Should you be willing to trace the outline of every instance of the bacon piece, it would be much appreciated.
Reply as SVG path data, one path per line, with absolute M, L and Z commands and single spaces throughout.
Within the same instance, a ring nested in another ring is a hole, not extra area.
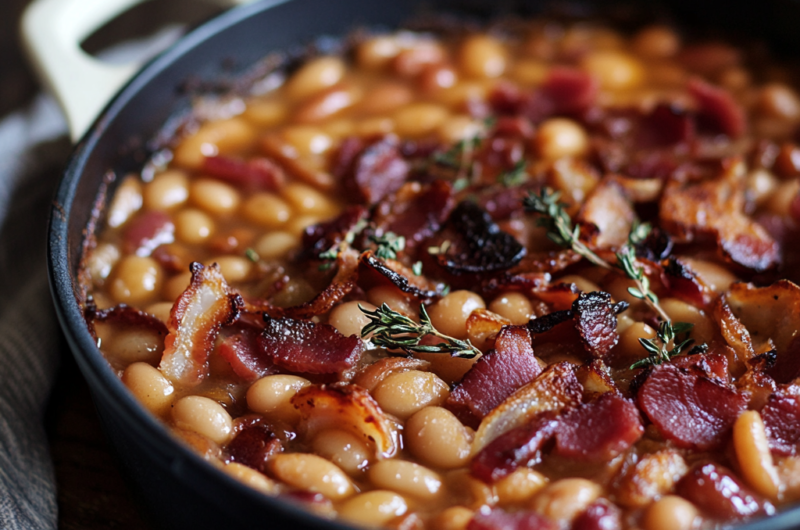
M 639 406 L 666 439 L 672 440 L 678 447 L 706 450 L 718 447 L 725 440 L 737 417 L 747 406 L 747 396 L 719 384 L 705 377 L 686 373 L 677 367 L 670 364 L 664 364 L 655 368 L 639 390 L 637 397 Z
M 577 218 L 577 222 L 594 224 L 600 231 L 595 241 L 596 246 L 602 248 L 618 248 L 626 243 L 634 220 L 636 216 L 631 204 L 620 188 L 613 180 L 603 179 L 590 193 L 580 210 Z
M 422 359 L 399 357 L 388 357 L 379 360 L 360 369 L 351 382 L 371 392 L 385 379 L 392 374 L 400 373 L 412 370 L 429 371 L 431 363 Z
M 405 237 L 407 249 L 411 249 L 437 232 L 448 217 L 454 205 L 451 185 L 444 181 L 438 180 L 428 185 L 423 185 L 417 182 L 410 182 L 405 184 L 394 194 L 386 198 L 376 206 L 372 217 L 375 224 L 383 229 Z
M 372 250 L 362 253 L 359 259 L 359 283 L 361 287 L 367 290 L 376 283 L 390 283 L 401 291 L 414 297 L 421 301 L 432 301 L 440 298 L 440 294 L 435 290 L 435 285 L 423 276 L 415 276 L 413 272 L 398 261 L 392 260 L 383 260 L 376 257 Z
M 595 357 L 603 357 L 618 343 L 619 336 L 616 330 L 617 326 L 616 314 L 627 306 L 620 308 L 618 304 L 612 304 L 610 293 L 602 292 L 591 292 L 589 293 L 581 293 L 573 304 L 572 312 L 576 328 L 587 350 Z
M 487 513 L 479 511 L 474 515 L 467 526 L 467 530 L 557 530 L 560 528 L 559 524 L 535 512 L 527 510 L 512 512 L 506 512 L 498 509 L 494 509 Z
M 773 453 L 783 456 L 796 456 L 800 448 L 800 395 L 784 391 L 771 395 L 761 412 L 770 449 Z
M 504 187 L 500 188 L 495 187 L 491 187 L 481 191 L 478 197 L 478 205 L 488 213 L 494 221 L 498 221 L 507 219 L 517 212 L 521 212 L 523 207 L 523 200 L 528 194 L 528 189 L 521 186 L 516 186 L 508 188 Z
M 738 138 L 744 134 L 747 126 L 746 117 L 742 108 L 727 90 L 710 84 L 699 78 L 692 78 L 687 85 L 688 90 L 695 100 L 699 108 L 698 118 L 700 125 L 704 126 L 714 132 L 720 132 L 732 138 Z
M 174 242 L 175 227 L 169 215 L 165 212 L 154 210 L 141 213 L 128 222 L 125 228 L 123 236 L 123 249 L 126 254 L 134 253 L 138 256 L 144 257 L 149 256 L 158 246 Z
M 307 227 L 303 232 L 302 243 L 304 256 L 316 258 L 321 253 L 327 251 L 344 240 L 347 233 L 355 228 L 358 223 L 367 217 L 367 210 L 358 204 L 346 208 L 340 215 L 333 219 Z
M 535 123 L 551 115 L 579 115 L 590 109 L 594 104 L 599 92 L 599 83 L 597 79 L 583 71 L 566 67 L 555 67 L 550 70 L 547 77 L 541 86 L 525 104 L 521 112 Z
M 730 375 L 728 369 L 728 357 L 733 358 L 735 354 L 730 346 L 715 344 L 711 344 L 713 349 L 704 354 L 695 354 L 683 355 L 673 358 L 671 362 L 673 366 L 683 369 L 688 373 L 699 375 L 725 383 L 729 382 Z
M 226 447 L 230 462 L 237 462 L 254 469 L 267 475 L 267 461 L 271 455 L 281 452 L 283 448 L 281 443 L 267 425 L 262 422 L 255 421 L 241 429 Z
M 230 324 L 238 318 L 243 302 L 240 296 L 229 289 L 217 265 L 205 266 L 194 261 L 190 267 L 192 275 L 190 285 L 178 298 L 173 306 L 167 325 L 170 333 L 165 340 L 165 349 L 158 369 L 173 382 L 189 386 L 197 385 L 207 374 L 207 359 L 214 346 L 214 342 L 222 325 Z
M 495 348 L 495 341 L 503 327 L 512 325 L 512 322 L 498 314 L 483 308 L 479 308 L 472 311 L 466 322 L 467 335 L 473 344 L 482 351 L 486 351 Z
M 544 411 L 535 416 L 528 422 L 504 433 L 493 440 L 475 455 L 470 465 L 471 473 L 479 479 L 487 483 L 493 483 L 508 475 L 521 466 L 525 466 L 536 459 L 540 449 L 556 432 L 560 424 L 557 414 L 553 411 Z
M 593 402 L 582 405 L 575 409 L 567 411 L 560 416 L 560 424 L 556 433 L 556 451 L 561 455 L 578 460 L 597 463 L 607 461 L 628 450 L 644 433 L 638 409 L 632 402 L 614 393 L 605 393 Z
M 622 515 L 621 511 L 618 507 L 607 500 L 601 498 L 591 504 L 573 521 L 571 530 L 621 530 L 622 526 Z
M 119 324 L 144 328 L 166 337 L 168 333 L 167 327 L 161 320 L 150 314 L 136 308 L 123 304 L 118 305 L 107 309 L 97 310 L 95 306 L 87 306 L 86 316 L 87 322 L 107 322 L 113 324 Z
M 472 452 L 477 453 L 500 435 L 529 422 L 531 418 L 542 412 L 549 411 L 559 411 L 566 407 L 575 407 L 581 402 L 582 394 L 581 387 L 569 363 L 564 362 L 551 365 L 535 379 L 515 392 L 496 407 L 483 419 L 475 436 Z
M 391 458 L 399 450 L 397 425 L 382 411 L 367 390 L 351 384 L 335 383 L 331 385 L 314 385 L 303 388 L 292 399 L 292 403 L 301 415 L 300 427 L 309 439 L 321 431 L 332 428 L 347 430 L 365 442 L 378 458 Z
M 495 340 L 495 349 L 482 357 L 467 373 L 461 383 L 452 391 L 445 404 L 463 423 L 473 428 L 477 428 L 481 420 L 516 390 L 534 379 L 541 373 L 542 369 L 534 355 L 528 330 L 523 326 L 505 326 Z
M 334 327 L 327 324 L 318 324 L 308 321 L 285 318 L 275 318 L 265 317 L 265 327 L 258 339 L 259 346 L 272 361 L 276 365 L 294 372 L 317 374 L 340 374 L 355 366 L 364 348 L 363 340 L 355 336 L 344 337 Z
M 726 521 L 745 519 L 757 515 L 773 515 L 775 510 L 771 503 L 759 500 L 749 489 L 740 482 L 732 472 L 721 466 L 711 463 L 701 464 L 696 465 L 677 485 L 677 493 L 687 499 L 711 516 Z
M 744 167 L 740 159 L 728 160 L 720 176 L 698 182 L 683 183 L 672 179 L 666 186 L 661 200 L 660 213 L 662 225 L 677 242 L 689 242 L 706 237 L 715 237 L 719 249 L 725 258 L 739 265 L 757 271 L 765 271 L 776 266 L 780 259 L 780 246 L 761 226 L 744 214 Z
M 202 166 L 202 171 L 211 176 L 237 186 L 249 189 L 277 190 L 283 187 L 286 179 L 284 172 L 281 167 L 269 159 L 261 157 L 251 158 L 247 160 L 240 160 L 223 156 L 215 156 L 211 157 L 205 157 Z
M 335 164 L 336 170 L 335 176 L 343 182 L 346 191 L 354 201 L 361 202 L 371 205 L 376 203 L 388 195 L 397 191 L 404 183 L 409 174 L 410 166 L 401 155 L 399 140 L 394 136 L 384 136 L 364 146 L 362 140 L 357 138 L 350 138 L 344 141 L 339 156 L 339 161 Z M 364 147 L 358 148 L 359 143 Z
M 688 113 L 682 109 L 672 105 L 662 103 L 654 107 L 651 112 L 640 119 L 635 134 L 635 142 L 640 149 L 648 149 L 669 147 L 678 144 L 691 142 L 695 134 L 694 124 Z
M 710 302 L 711 296 L 710 290 L 689 267 L 677 258 L 672 256 L 663 262 L 663 272 L 661 275 L 662 283 L 669 289 L 670 295 L 678 298 L 694 306 L 705 306 Z
M 259 345 L 258 340 L 262 329 L 252 326 L 241 326 L 237 325 L 227 329 L 223 329 L 221 333 L 222 338 L 217 347 L 216 352 L 230 364 L 235 374 L 244 380 L 251 382 L 275 371 L 272 360 Z
M 584 401 L 592 400 L 598 398 L 601 394 L 610 393 L 620 394 L 620 392 L 605 363 L 599 359 L 594 359 L 591 363 L 585 364 L 580 367 L 576 371 L 576 375 L 583 388 Z
M 437 256 L 438 263 L 449 272 L 456 275 L 468 273 L 482 273 L 506 270 L 518 264 L 525 254 L 526 250 L 514 237 L 500 229 L 486 212 L 474 203 L 463 201 L 457 206 L 448 219 L 441 236 L 443 240 L 450 241 L 449 249 Z

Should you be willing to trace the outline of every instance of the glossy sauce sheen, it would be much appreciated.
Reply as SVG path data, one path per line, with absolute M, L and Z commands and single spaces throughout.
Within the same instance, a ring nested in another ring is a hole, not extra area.
M 770 515 L 800 499 L 800 391 L 795 330 L 800 328 L 800 288 L 782 277 L 799 264 L 795 241 L 800 217 L 799 97 L 791 85 L 793 71 L 722 41 L 690 41 L 668 27 L 654 25 L 626 35 L 599 24 L 530 21 L 479 32 L 438 36 L 408 32 L 362 37 L 346 55 L 313 57 L 289 74 L 277 89 L 249 98 L 238 114 L 202 123 L 176 140 L 168 165 L 123 178 L 109 207 L 105 229 L 84 261 L 93 286 L 89 321 L 110 364 L 137 398 L 209 462 L 256 489 L 303 504 L 319 515 L 368 526 L 409 529 L 705 529 Z M 634 251 L 664 312 L 674 322 L 688 322 L 697 348 L 658 366 L 631 368 L 648 355 L 640 340 L 655 338 L 658 316 L 628 289 L 635 284 L 614 265 L 637 218 L 656 226 Z M 381 304 L 418 322 L 422 303 L 437 331 L 481 350 L 480 359 L 379 349 L 361 331 Z M 580 228 L 580 239 L 611 267 L 599 266 L 554 243 L 521 201 L 544 188 L 560 192 L 563 209 Z M 379 252 L 382 236 L 405 238 L 390 257 Z

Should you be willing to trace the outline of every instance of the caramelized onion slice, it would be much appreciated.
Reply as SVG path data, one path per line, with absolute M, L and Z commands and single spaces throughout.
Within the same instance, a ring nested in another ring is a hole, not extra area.
M 373 450 L 377 458 L 390 458 L 396 454 L 399 449 L 397 424 L 384 413 L 366 390 L 356 385 L 350 384 L 336 383 L 331 385 L 313 385 L 300 390 L 292 399 L 292 403 L 301 415 L 300 427 L 308 439 L 312 439 L 317 433 L 330 428 L 347 430 L 365 442 Z
M 482 450 L 486 445 L 499 436 L 526 423 L 542 411 L 559 411 L 566 407 L 574 407 L 581 403 L 582 389 L 569 363 L 563 362 L 550 366 L 534 380 L 518 390 L 499 405 L 483 419 L 476 434 L 472 450 L 473 455 Z
M 191 266 L 192 277 L 189 286 L 174 304 L 167 325 L 169 333 L 165 340 L 165 350 L 159 367 L 163 374 L 175 383 L 186 385 L 197 385 L 207 374 L 207 360 L 222 325 L 229 324 L 236 320 L 243 305 L 241 297 L 231 291 L 216 264 L 205 267 L 195 261 Z

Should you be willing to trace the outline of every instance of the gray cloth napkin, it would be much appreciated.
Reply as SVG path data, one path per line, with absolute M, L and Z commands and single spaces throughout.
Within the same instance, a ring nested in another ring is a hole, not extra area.
M 48 529 L 57 527 L 57 511 L 55 478 L 43 422 L 44 411 L 62 353 L 67 354 L 53 309 L 49 291 L 45 257 L 47 221 L 54 192 L 72 149 L 67 134 L 67 127 L 61 111 L 50 96 L 40 95 L 25 109 L 14 112 L 0 122 L 0 530 Z M 118 63 L 145 59 L 162 50 L 178 37 L 183 29 L 172 25 L 143 40 L 126 42 L 101 55 L 109 61 Z
M 38 97 L 28 109 L 13 113 L 0 123 L 0 528 L 12 530 L 56 527 L 57 517 L 54 474 L 43 424 L 43 413 L 57 368 L 62 343 L 50 297 L 46 269 L 45 248 L 47 220 L 54 189 L 71 149 L 64 120 L 58 108 L 50 98 Z

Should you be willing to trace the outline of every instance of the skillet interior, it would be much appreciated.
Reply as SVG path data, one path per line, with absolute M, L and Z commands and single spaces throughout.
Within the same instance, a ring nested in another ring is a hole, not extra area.
M 189 107 L 190 95 L 180 89 L 189 78 L 213 79 L 230 74 L 223 69 L 232 57 L 240 65 L 251 65 L 269 52 L 310 41 L 322 34 L 342 35 L 359 26 L 395 26 L 427 8 L 466 10 L 473 14 L 502 11 L 537 12 L 544 2 L 427 0 L 292 0 L 285 3 L 268 0 L 229 12 L 201 26 L 147 66 L 114 99 L 74 151 L 54 201 L 49 232 L 49 268 L 57 312 L 66 336 L 92 391 L 98 411 L 128 473 L 138 485 L 155 521 L 165 528 L 212 528 L 246 526 L 278 528 L 348 528 L 310 516 L 303 510 L 262 496 L 207 464 L 175 441 L 165 428 L 138 405 L 106 363 L 87 330 L 77 300 L 78 286 L 77 273 L 84 236 L 104 175 L 112 169 L 119 174 L 141 167 L 146 155 L 145 140 L 156 135 L 170 115 Z M 669 11 L 681 23 L 701 26 L 711 20 L 713 25 L 768 37 L 779 52 L 792 53 L 799 47 L 790 22 L 800 16 L 800 5 L 787 1 L 761 2 L 756 6 L 716 1 L 698 4 L 685 0 L 669 2 Z M 748 530 L 800 528 L 800 507 L 748 526 Z M 604 10 L 611 2 L 594 2 L 592 9 Z M 587 11 L 584 4 L 565 4 L 572 10 Z M 648 11 L 661 10 L 648 5 Z

